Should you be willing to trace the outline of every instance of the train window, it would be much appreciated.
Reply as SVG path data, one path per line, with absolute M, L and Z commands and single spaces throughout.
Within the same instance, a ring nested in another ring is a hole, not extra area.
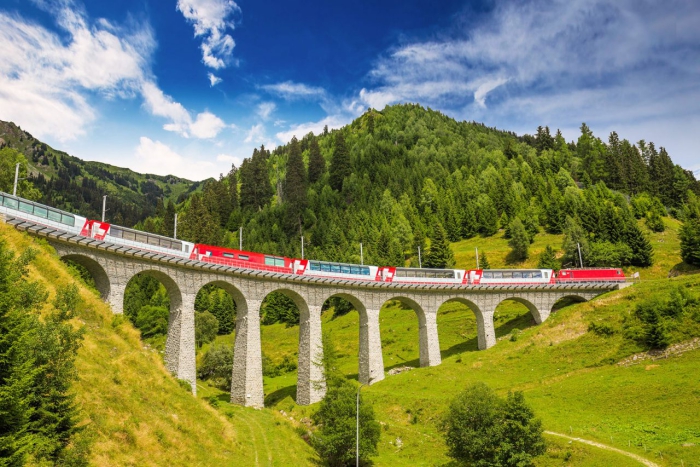
M 332 264 L 331 267 L 331 272 L 338 273 L 342 272 L 341 271 L 340 265 L 336 264 Z
M 351 273 L 351 269 L 350 266 L 345 265 L 341 265 L 341 272 L 345 274 L 349 274 Z
M 321 268 L 321 271 L 326 272 L 331 272 L 331 265 L 326 263 L 322 263 L 320 264 Z
M 234 258 L 234 254 L 228 253 L 223 253 L 223 257 L 228 258 L 234 259 L 232 258 Z
M 122 238 L 127 240 L 134 241 L 136 240 L 136 236 L 134 232 L 128 231 L 122 231 Z
M 19 210 L 24 212 L 27 213 L 32 214 L 33 210 L 33 205 L 23 202 L 20 201 L 19 204 Z
M 156 246 L 160 246 L 160 241 L 158 237 L 148 236 L 147 237 L 147 243 L 150 245 Z
M 493 278 L 495 278 L 499 279 L 503 278 L 503 273 L 501 272 L 494 272 L 493 274 Z
M 58 212 L 52 210 L 48 210 L 47 216 L 49 220 L 57 222 L 60 222 L 61 220 L 61 214 Z
M 189 245 L 185 244 L 185 253 L 189 253 Z M 181 250 L 181 247 L 181 246 L 177 248 Z M 182 245 L 180 242 L 179 245 Z
M 549 278 L 549 274 L 548 272 L 544 272 L 544 278 Z
M 311 262 L 310 265 L 310 269 L 313 271 L 321 271 L 321 264 L 316 262 Z
M 48 210 L 46 208 L 38 206 L 35 206 L 34 209 L 34 215 L 41 217 L 46 218 L 48 214 Z
M 513 273 L 511 272 L 503 272 L 502 275 L 503 278 L 511 278 L 513 277 Z
M 490 279 L 493 278 L 493 274 L 490 272 L 483 272 L 482 277 L 482 278 L 486 279 Z
M 361 269 L 361 274 L 366 275 L 370 275 L 370 269 L 368 267 L 359 268 Z
M 523 278 L 532 278 L 532 272 L 527 271 L 522 273 Z
M 275 261 L 273 257 L 267 256 L 265 256 L 264 263 L 266 265 L 273 266 L 275 265 Z
M 61 223 L 65 224 L 69 226 L 74 226 L 75 222 L 75 218 L 71 215 L 61 214 Z
M 140 243 L 148 243 L 148 239 L 147 235 L 138 233 L 136 233 L 135 236 L 135 241 L 139 242 Z
M 533 272 L 532 277 L 535 278 L 542 278 L 542 274 L 541 271 L 535 271 L 537 272 Z
M 239 254 L 238 258 L 241 260 L 247 261 L 249 260 L 249 256 L 247 255 L 241 255 Z
M 275 258 L 275 266 L 281 267 L 285 267 L 285 262 L 284 258 Z
M 9 207 L 7 208 L 17 209 L 18 205 L 18 200 L 6 197 L 5 197 L 3 202 L 4 206 Z
M 456 277 L 457 279 L 461 279 L 461 273 L 457 272 L 459 273 L 456 273 Z

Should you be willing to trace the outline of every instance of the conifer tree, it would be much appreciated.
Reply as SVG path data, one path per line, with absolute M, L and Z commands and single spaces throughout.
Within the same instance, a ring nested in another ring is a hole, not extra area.
M 428 268 L 449 268 L 453 267 L 455 262 L 454 255 L 451 249 L 443 227 L 438 221 L 433 228 L 433 236 L 431 239 L 431 243 L 430 248 L 423 262 L 424 266 Z
M 509 242 L 509 245 L 512 249 L 511 253 L 514 259 L 518 261 L 523 261 L 529 257 L 529 253 L 528 249 L 530 244 L 530 238 L 522 222 L 518 216 L 510 223 L 510 228 L 511 238 Z
M 479 267 L 482 269 L 491 269 L 491 267 L 486 254 L 485 252 L 484 252 L 480 254 L 479 261 Z
M 556 258 L 555 250 L 548 244 L 540 256 L 538 261 L 537 268 L 544 269 L 553 269 L 555 270 L 560 268 L 560 265 Z
M 308 177 L 311 184 L 315 183 L 322 178 L 326 170 L 326 163 L 324 158 L 321 153 L 317 138 L 312 138 L 309 148 Z
M 564 240 L 562 246 L 564 252 L 564 256 L 562 260 L 564 266 L 577 267 L 581 267 L 579 255 L 579 244 L 581 251 L 581 255 L 584 261 L 584 266 L 589 250 L 589 245 L 587 236 L 585 231 L 577 220 L 571 217 L 566 217 L 566 226 L 564 229 Z
M 685 263 L 700 267 L 700 217 L 693 216 L 689 216 L 684 222 L 680 230 L 681 252 L 681 257 Z
M 299 144 L 295 136 L 293 137 L 289 145 L 290 152 L 287 160 L 285 186 L 284 189 L 286 198 L 288 215 L 292 225 L 296 227 L 297 232 L 301 235 L 303 228 L 303 213 L 307 206 L 307 187 L 306 174 Z
M 637 266 L 644 267 L 653 265 L 653 248 L 651 244 L 639 227 L 634 222 L 629 225 L 625 235 L 625 243 L 631 248 L 632 252 L 631 264 Z
M 329 184 L 334 190 L 341 191 L 343 186 L 343 182 L 352 172 L 350 157 L 349 153 L 346 147 L 345 140 L 341 131 L 336 132 L 335 143 L 329 169 Z

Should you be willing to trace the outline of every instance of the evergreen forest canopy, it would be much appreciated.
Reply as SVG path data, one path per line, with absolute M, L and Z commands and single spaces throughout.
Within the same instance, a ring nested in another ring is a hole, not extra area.
M 445 244 L 478 235 L 491 236 L 503 228 L 517 251 L 513 263 L 526 257 L 526 245 L 537 232 L 565 233 L 563 265 L 578 266 L 577 244 L 581 244 L 584 266 L 649 266 L 652 261 L 652 248 L 636 221 L 643 218 L 650 230 L 663 230 L 662 216 L 692 219 L 697 211 L 700 184 L 692 173 L 674 164 L 665 149 L 643 140 L 633 144 L 612 132 L 604 142 L 583 123 L 578 141 L 567 143 L 559 131 L 553 136 L 548 128 L 539 127 L 535 135 L 519 136 L 472 122 L 459 122 L 430 109 L 411 104 L 386 107 L 382 112 L 371 109 L 343 129 L 306 135 L 272 151 L 260 147 L 238 167 L 216 180 L 206 181 L 201 193 L 194 193 L 178 207 L 167 205 L 136 227 L 171 236 L 175 210 L 180 212 L 179 236 L 187 240 L 238 248 L 238 228 L 243 227 L 243 249 L 299 258 L 303 234 L 306 258 L 360 263 L 359 243 L 363 243 L 365 264 L 396 265 L 418 265 L 417 250 L 431 244 L 423 260 L 433 267 L 450 266 L 454 259 L 444 249 Z

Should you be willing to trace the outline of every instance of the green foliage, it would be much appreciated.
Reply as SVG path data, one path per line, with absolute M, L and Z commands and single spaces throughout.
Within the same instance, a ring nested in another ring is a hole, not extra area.
M 274 292 L 266 296 L 261 307 L 262 323 L 267 325 L 277 323 L 284 323 L 288 326 L 299 325 L 299 311 L 294 301 L 282 293 L 278 292 Z
M 528 249 L 530 244 L 530 238 L 522 222 L 518 216 L 510 223 L 510 229 L 511 237 L 509 241 L 509 246 L 512 248 L 511 253 L 511 257 L 516 261 L 523 261 L 529 257 L 529 253 Z
M 17 190 L 17 196 L 32 200 L 37 200 L 41 198 L 41 194 L 27 177 L 28 173 L 28 163 L 24 155 L 18 151 L 9 147 L 0 148 L 0 191 L 11 194 L 13 193 L 16 164 L 20 163 L 19 172 L 19 180 Z
M 219 322 L 213 314 L 207 311 L 195 312 L 195 340 L 198 347 L 200 347 L 204 344 L 213 342 L 219 331 Z
M 313 435 L 311 442 L 323 461 L 330 466 L 347 466 L 354 465 L 356 456 L 356 440 L 357 394 L 355 386 L 345 379 L 331 379 L 328 383 L 326 395 L 322 401 L 318 410 L 313 414 L 312 419 L 318 429 Z M 379 423 L 375 419 L 373 405 L 360 397 L 359 424 L 359 456 L 361 465 L 367 465 L 371 457 L 377 455 L 377 445 L 379 441 L 381 432 Z
M 200 379 L 210 381 L 214 386 L 226 391 L 230 391 L 231 386 L 234 352 L 233 346 L 220 344 L 212 346 L 208 349 L 202 358 L 201 363 L 197 369 L 197 377 Z
M 286 175 L 284 187 L 284 197 L 287 204 L 287 212 L 288 222 L 292 228 L 288 231 L 292 234 L 296 233 L 300 234 L 303 233 L 303 213 L 307 206 L 307 177 L 301 153 L 301 149 L 297 139 L 293 137 L 289 146 L 289 153 L 286 168 Z
M 308 179 L 311 184 L 318 182 L 324 176 L 326 169 L 326 165 L 325 160 L 322 155 L 320 149 L 318 142 L 316 138 L 312 138 L 310 144 L 309 149 L 308 172 Z
M 29 248 L 17 259 L 8 248 L 4 240 L 0 239 L 0 421 L 0 459 L 3 465 L 14 466 L 23 465 L 28 456 L 48 464 L 60 464 L 69 460 L 75 465 L 85 465 L 87 453 L 77 448 L 76 438 L 81 430 L 77 427 L 79 412 L 70 386 L 77 377 L 74 361 L 82 340 L 83 330 L 75 328 L 70 322 L 81 302 L 77 289 L 74 285 L 59 288 L 50 310 L 43 320 L 39 318 L 39 312 L 49 296 L 41 285 L 27 279 L 28 266 L 37 253 Z
M 662 232 L 665 230 L 665 226 L 663 222 L 662 218 L 659 213 L 654 211 L 647 214 L 645 218 L 645 222 L 647 226 L 651 231 L 656 232 Z
M 465 462 L 475 466 L 512 466 L 523 467 L 531 465 L 534 458 L 544 453 L 546 448 L 542 433 L 541 422 L 535 418 L 533 413 L 526 403 L 521 392 L 509 393 L 505 400 L 498 397 L 496 393 L 483 383 L 474 383 L 452 401 L 442 423 L 449 456 L 461 462 Z
M 537 268 L 544 269 L 549 269 L 558 270 L 561 266 L 559 262 L 556 258 L 556 254 L 553 248 L 548 244 L 540 256 L 538 261 Z
M 280 363 L 276 364 L 266 355 L 263 352 L 262 359 L 262 372 L 264 376 L 272 378 L 277 377 L 283 374 L 297 370 L 297 364 L 291 360 L 290 356 L 285 355 Z
M 684 262 L 696 266 L 700 266 L 700 202 L 697 207 L 693 204 L 689 204 L 690 208 L 679 234 L 681 242 L 681 256 Z
M 167 334 L 169 311 L 167 308 L 160 306 L 145 305 L 139 310 L 135 320 L 134 324 L 141 332 L 142 337 L 154 337 Z
M 337 131 L 335 139 L 335 143 L 330 164 L 329 173 L 329 184 L 331 188 L 338 191 L 342 190 L 344 181 L 352 172 L 352 168 L 350 156 L 346 146 L 344 137 L 342 131 Z
M 453 267 L 455 262 L 454 255 L 451 249 L 443 228 L 441 224 L 437 223 L 434 227 L 434 234 L 431 240 L 430 248 L 423 262 L 423 266 L 427 268 L 449 268 Z
M 218 335 L 224 335 L 229 334 L 233 332 L 235 327 L 236 307 L 231 295 L 219 287 L 212 285 L 208 285 L 199 290 L 195 302 L 195 311 L 202 312 L 207 311 L 216 317 L 218 324 Z
M 480 254 L 479 263 L 479 265 L 481 269 L 491 269 L 491 267 L 486 254 L 485 252 L 484 252 Z

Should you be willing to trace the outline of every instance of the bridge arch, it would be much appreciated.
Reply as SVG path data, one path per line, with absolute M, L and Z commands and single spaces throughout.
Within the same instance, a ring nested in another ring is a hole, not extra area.
M 105 301 L 109 301 L 112 290 L 112 287 L 110 279 L 107 273 L 101 264 L 94 259 L 86 255 L 74 254 L 67 254 L 60 257 L 61 260 L 74 263 L 83 267 L 90 274 L 101 297 Z
M 582 303 L 590 300 L 581 294 L 573 293 L 568 294 L 564 294 L 557 296 L 553 302 L 550 307 L 549 312 L 552 313 L 560 309 L 576 303 Z
M 481 350 L 489 347 L 487 338 L 492 334 L 493 324 L 492 317 L 485 315 L 482 311 L 482 307 L 478 303 L 463 296 L 448 296 L 438 305 L 438 315 L 444 317 L 446 312 L 442 311 L 446 305 L 457 304 L 464 306 L 472 313 L 475 319 L 476 329 L 476 347 Z M 454 354 L 463 352 L 473 347 L 474 343 L 470 338 L 470 340 L 462 341 L 453 345 L 441 352 L 442 356 L 446 357 Z M 448 342 L 447 338 L 444 342 Z M 467 314 L 467 321 L 469 320 Z

